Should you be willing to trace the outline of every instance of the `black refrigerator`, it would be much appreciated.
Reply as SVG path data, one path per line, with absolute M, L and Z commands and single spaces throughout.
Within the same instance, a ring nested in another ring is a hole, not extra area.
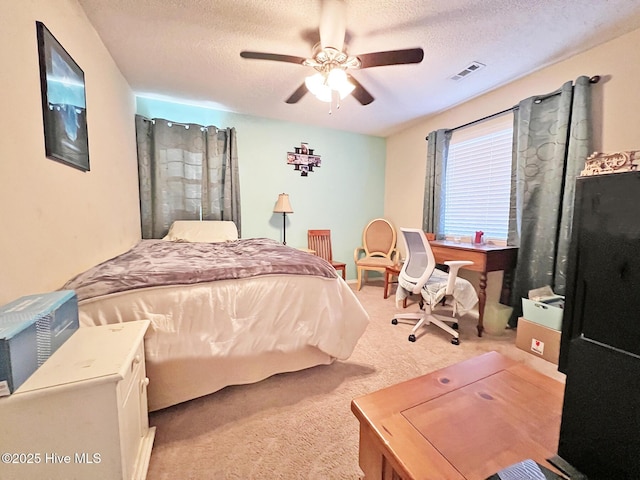
M 559 370 L 567 374 L 558 455 L 591 479 L 640 479 L 640 172 L 628 172 L 577 178 L 569 258 L 565 308 L 562 331 Z

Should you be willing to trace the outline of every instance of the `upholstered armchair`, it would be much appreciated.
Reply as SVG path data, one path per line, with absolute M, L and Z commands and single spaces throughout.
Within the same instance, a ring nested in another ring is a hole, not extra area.
M 382 218 L 377 218 L 368 223 L 363 232 L 362 246 L 355 249 L 354 254 L 354 260 L 357 271 L 357 291 L 361 288 L 363 274 L 366 282 L 368 278 L 367 272 L 372 270 L 384 273 L 386 268 L 397 263 L 397 251 L 396 247 L 397 235 L 396 231 L 392 224 L 387 220 Z

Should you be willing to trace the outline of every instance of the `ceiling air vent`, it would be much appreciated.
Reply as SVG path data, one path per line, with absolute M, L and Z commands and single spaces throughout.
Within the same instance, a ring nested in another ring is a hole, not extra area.
M 464 79 L 472 73 L 486 66 L 481 63 L 477 62 L 473 62 L 464 69 L 458 73 L 449 78 L 456 81 Z

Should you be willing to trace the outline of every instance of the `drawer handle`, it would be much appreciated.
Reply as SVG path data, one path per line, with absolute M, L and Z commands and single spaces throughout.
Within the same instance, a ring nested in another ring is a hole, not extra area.
M 141 357 L 139 354 L 135 356 L 133 363 L 135 364 L 139 364 L 141 361 Z
M 141 385 L 142 387 L 146 387 L 148 386 L 150 381 L 148 377 L 145 377 L 145 378 L 141 380 Z

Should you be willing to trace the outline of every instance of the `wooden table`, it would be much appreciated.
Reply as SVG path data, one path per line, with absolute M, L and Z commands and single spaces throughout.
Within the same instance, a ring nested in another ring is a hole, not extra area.
M 503 281 L 500 302 L 506 304 L 510 302 L 510 296 L 511 274 L 516 264 L 518 248 L 513 246 L 479 245 L 442 240 L 429 241 L 437 263 L 443 263 L 448 260 L 469 260 L 475 262 L 463 268 L 480 273 L 478 298 L 479 296 L 479 315 L 477 327 L 478 335 L 482 337 L 484 313 L 486 301 L 487 273 L 495 271 L 504 271 Z
M 502 469 L 529 458 L 550 469 L 558 471 L 545 460 L 557 454 L 564 385 L 522 364 L 511 360 L 494 351 L 431 373 L 354 399 L 351 404 L 352 411 L 360 423 L 359 463 L 367 480 L 409 480 L 413 479 L 454 480 L 483 480 Z

